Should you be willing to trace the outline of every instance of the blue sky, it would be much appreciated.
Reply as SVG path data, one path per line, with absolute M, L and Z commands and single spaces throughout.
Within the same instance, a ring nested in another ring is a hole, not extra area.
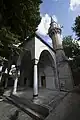
M 72 35 L 73 33 L 71 28 L 73 25 L 74 21 L 76 17 L 76 16 L 80 15 L 80 7 L 79 9 L 80 5 L 80 0 L 43 0 L 43 2 L 40 7 L 40 10 L 41 16 L 45 18 L 45 14 L 47 14 L 48 18 L 49 16 L 53 16 L 57 18 L 59 23 L 62 25 L 63 25 L 64 29 L 63 27 L 63 33 L 62 31 L 63 36 L 68 35 Z

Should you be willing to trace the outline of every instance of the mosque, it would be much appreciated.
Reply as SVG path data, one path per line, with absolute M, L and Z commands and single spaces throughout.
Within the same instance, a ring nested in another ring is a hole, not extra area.
M 41 88 L 45 89 L 45 88 L 53 90 L 71 90 L 73 87 L 73 80 L 71 70 L 69 66 L 67 57 L 65 55 L 62 44 L 62 40 L 61 33 L 62 31 L 60 25 L 57 23 L 51 18 L 51 21 L 50 26 L 48 32 L 48 34 L 52 41 L 52 47 L 44 41 L 42 37 L 41 37 L 36 33 L 35 37 L 32 38 L 26 41 L 24 45 L 23 43 L 24 48 L 28 50 L 23 53 L 22 52 L 18 58 L 17 63 L 18 66 L 20 66 L 20 78 L 16 77 L 14 81 L 14 86 L 13 93 L 15 94 L 17 90 L 17 86 L 24 86 L 33 88 L 33 96 L 36 97 L 38 96 L 39 92 L 39 88 Z

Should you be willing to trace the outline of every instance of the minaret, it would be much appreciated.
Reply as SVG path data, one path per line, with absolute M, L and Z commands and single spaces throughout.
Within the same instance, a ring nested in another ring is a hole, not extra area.
M 62 31 L 60 25 L 54 21 L 52 17 L 51 16 L 51 21 L 49 31 L 48 29 L 48 33 L 52 40 L 53 46 L 55 49 L 63 49 L 62 42 L 61 33 Z
M 73 87 L 73 82 L 71 70 L 68 63 L 68 59 L 65 55 L 62 44 L 61 31 L 62 33 L 61 26 L 59 24 L 54 21 L 52 17 L 51 16 L 51 21 L 49 31 L 48 29 L 48 33 L 50 37 L 52 40 L 53 47 L 56 51 L 56 60 L 58 75 L 58 77 L 60 85 L 60 89 L 63 90 L 71 90 Z

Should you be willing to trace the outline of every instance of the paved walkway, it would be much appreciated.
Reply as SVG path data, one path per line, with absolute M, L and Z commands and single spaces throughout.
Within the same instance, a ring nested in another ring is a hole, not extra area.
M 22 106 L 21 109 L 23 106 L 23 108 L 26 112 L 26 113 L 30 112 L 25 110 L 30 109 L 31 109 L 32 112 L 30 113 L 34 112 L 37 113 L 43 117 L 45 118 L 49 113 L 50 112 L 57 106 L 67 93 L 68 92 L 63 92 L 47 89 L 39 89 L 39 95 L 37 100 L 34 100 L 34 103 L 33 100 L 33 89 L 30 89 L 29 87 L 29 89 L 16 92 L 18 93 L 16 94 L 15 95 L 11 97 L 11 101 L 15 102 L 14 103 L 19 105 L 19 107 Z M 24 106 L 25 104 L 25 108 Z
M 80 120 L 80 93 L 69 93 L 61 102 L 52 112 L 53 113 L 49 113 L 51 114 L 45 119 L 48 120 L 54 120 L 52 119 L 57 120 Z
M 54 108 L 46 119 L 47 120 L 54 120 L 52 119 L 57 120 L 79 120 L 80 118 L 80 92 L 76 91 L 78 92 L 73 92 L 66 94 L 68 95 L 64 97 L 66 98 L 62 99 L 62 100 L 55 108 L 55 110 Z M 3 118 L 0 120 L 10 120 L 8 119 L 11 114 L 15 114 L 14 113 L 18 108 L 11 104 L 6 102 L 0 102 L 0 118 Z M 54 101 L 54 98 L 56 102 L 56 96 L 59 96 L 60 98 L 60 95 L 58 91 L 53 91 L 55 92 L 47 90 L 42 91 L 44 90 L 40 90 L 40 92 L 39 96 L 42 101 L 41 103 L 42 105 L 42 102 L 46 104 L 49 103 L 50 103 L 51 100 Z M 29 91 L 25 91 L 24 93 L 22 92 L 18 92 L 17 96 L 18 94 L 18 96 L 23 98 L 23 97 L 27 99 L 32 99 L 32 93 L 29 89 Z M 19 120 L 32 120 L 32 118 L 23 112 L 21 111 L 19 114 Z
M 53 101 L 58 95 L 60 99 L 62 96 L 63 98 L 63 95 L 64 97 L 67 92 L 63 92 L 55 90 L 52 90 L 44 88 L 40 88 L 39 91 L 38 100 L 35 102 L 38 104 L 43 104 L 47 105 L 51 103 L 51 101 Z M 32 100 L 33 98 L 33 89 L 28 88 L 28 89 L 24 91 L 20 91 L 20 93 L 18 90 L 17 94 L 14 95 L 17 96 L 21 98 L 24 98 L 28 100 Z
M 16 110 L 19 110 L 19 109 L 10 103 L 10 102 L 6 100 L 1 102 L 0 103 L 0 120 L 11 120 L 9 118 L 12 116 L 10 115 L 14 115 Z M 31 117 L 22 111 L 20 110 L 19 115 L 18 116 L 19 120 L 33 120 Z

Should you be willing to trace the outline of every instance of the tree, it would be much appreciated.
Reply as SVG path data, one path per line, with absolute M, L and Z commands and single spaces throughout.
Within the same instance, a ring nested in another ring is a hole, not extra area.
M 73 40 L 72 36 L 67 36 L 63 38 L 63 46 L 65 53 L 68 58 L 74 58 L 78 56 L 79 56 L 80 52 L 80 48 L 78 43 L 77 40 Z
M 8 61 L 9 59 L 9 62 L 7 63 L 4 62 L 2 71 L 1 75 L 2 77 L 2 74 L 5 70 L 7 66 L 8 70 L 8 73 L 6 74 L 9 74 L 9 70 L 12 63 L 10 60 L 11 59 L 13 59 L 13 56 L 16 56 L 20 54 L 21 50 L 23 50 L 23 46 L 18 46 L 22 43 L 27 39 L 29 39 L 33 36 L 34 36 L 36 29 L 40 21 L 41 20 L 40 15 L 39 7 L 42 2 L 41 0 L 0 0 L 0 55 L 3 61 L 4 56 Z
M 14 51 L 16 51 L 18 47 L 17 47 L 14 45 L 21 43 L 19 42 L 23 42 L 26 38 L 28 38 L 33 35 L 34 35 L 34 34 L 39 23 L 41 18 L 40 19 L 39 5 L 40 5 L 42 1 L 40 0 L 6 0 L 8 1 L 4 0 L 0 0 L 0 55 L 8 59 L 10 54 Z
M 71 68 L 74 69 L 78 69 L 79 68 L 80 70 L 80 48 L 78 43 L 77 40 L 73 40 L 72 37 L 73 36 L 67 36 L 63 38 L 63 47 L 66 55 L 69 59 L 70 65 L 71 63 Z M 71 62 L 70 60 L 71 58 Z
M 79 81 L 80 77 L 80 48 L 77 40 L 73 40 L 72 37 L 73 36 L 67 36 L 63 38 L 63 46 L 66 56 L 69 58 L 69 62 L 73 75 L 75 85 L 76 85 L 80 84 L 80 79 Z
M 79 41 L 80 39 L 80 16 L 78 16 L 77 18 L 76 16 L 75 22 L 72 28 L 74 32 L 75 32 L 78 39 Z

